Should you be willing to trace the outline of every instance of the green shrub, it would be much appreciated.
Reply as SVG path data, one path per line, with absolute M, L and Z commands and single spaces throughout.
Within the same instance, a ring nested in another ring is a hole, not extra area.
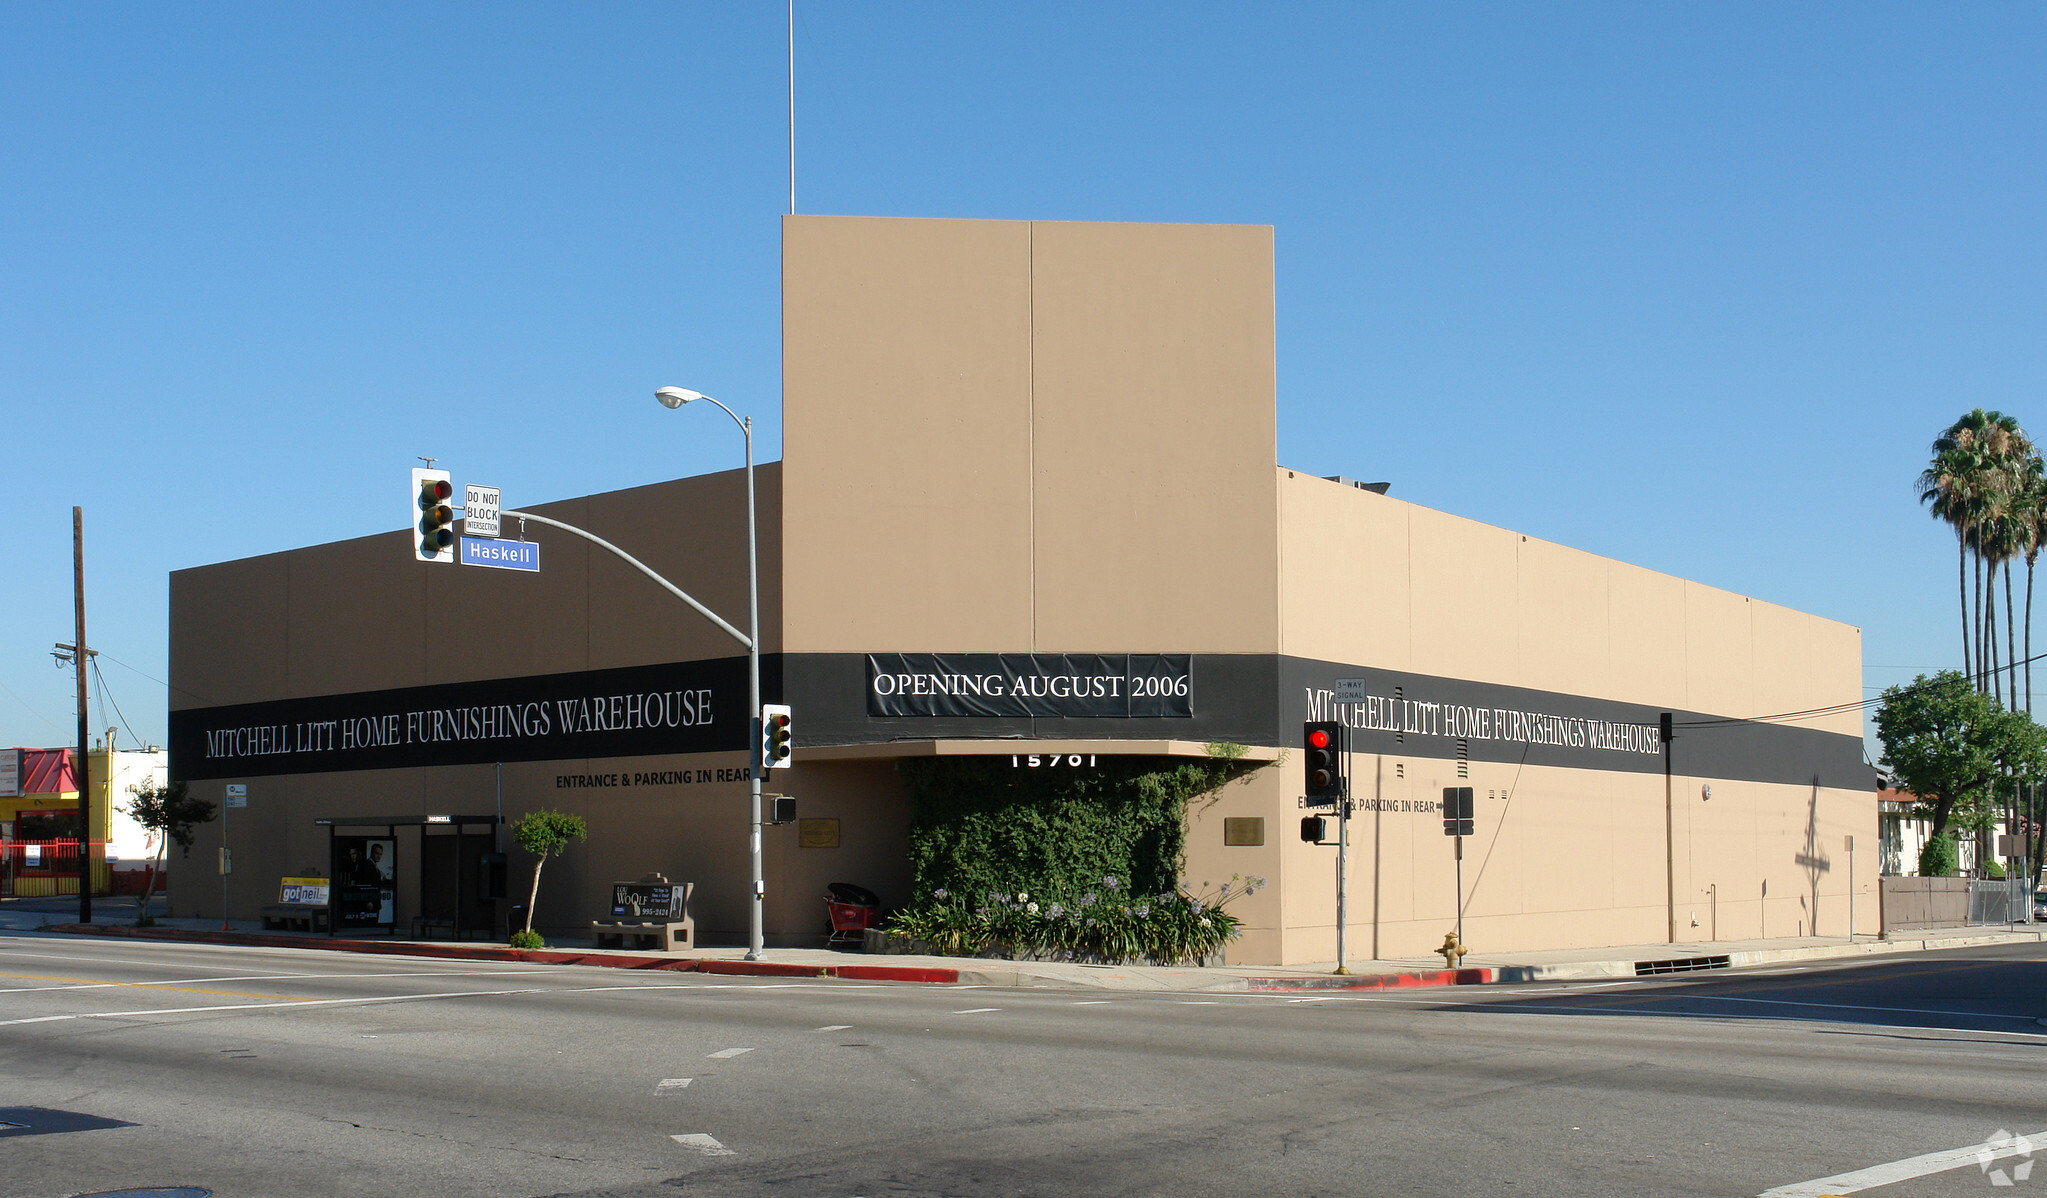
M 1105 875 L 1100 886 L 1077 895 L 987 892 L 978 896 L 957 895 L 939 887 L 924 904 L 896 915 L 890 929 L 923 942 L 940 955 L 968 956 L 988 954 L 1011 958 L 1058 959 L 1105 963 L 1146 960 L 1162 964 L 1200 961 L 1218 952 L 1241 932 L 1241 920 L 1224 908 L 1227 901 L 1263 888 L 1266 879 L 1234 877 L 1219 889 L 1196 896 L 1170 890 L 1148 895 L 1129 895 L 1115 875 Z
M 1982 863 L 1983 877 L 1990 880 L 2004 880 L 2006 876 L 2005 870 L 1996 860 L 1986 858 Z
M 1939 835 L 1929 839 L 1922 848 L 1919 858 L 1919 874 L 1923 877 L 1950 877 L 1956 875 L 1958 868 L 1958 853 L 1952 833 L 1944 831 Z
M 508 946 L 514 949 L 529 950 L 543 949 L 547 946 L 541 934 L 525 929 L 512 932 L 508 940 Z
M 908 849 L 913 873 L 911 902 L 891 919 L 890 930 L 924 941 L 945 955 L 1056 956 L 1109 963 L 1146 957 L 1160 962 L 1200 960 L 1236 937 L 1241 925 L 1223 904 L 1265 883 L 1237 878 L 1211 894 L 1185 895 L 1181 885 L 1188 803 L 1245 772 L 1242 746 L 1212 744 L 1208 760 L 1111 756 L 1088 766 L 1019 767 L 1008 757 L 907 759 L 899 765 L 914 802 Z

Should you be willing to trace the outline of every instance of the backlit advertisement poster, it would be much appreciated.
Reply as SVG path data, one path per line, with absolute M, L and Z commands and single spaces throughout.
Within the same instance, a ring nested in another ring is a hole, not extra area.
M 392 927 L 395 923 L 395 841 L 391 839 L 354 836 L 338 837 L 334 841 L 334 860 L 330 874 L 334 904 L 334 923 L 337 928 Z

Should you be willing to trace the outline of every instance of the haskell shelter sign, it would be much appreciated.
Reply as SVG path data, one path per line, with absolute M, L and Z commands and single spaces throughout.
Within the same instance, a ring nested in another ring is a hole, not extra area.
M 875 654 L 867 656 L 867 708 L 870 716 L 976 717 L 1185 718 L 1193 716 L 1191 656 L 1155 654 Z

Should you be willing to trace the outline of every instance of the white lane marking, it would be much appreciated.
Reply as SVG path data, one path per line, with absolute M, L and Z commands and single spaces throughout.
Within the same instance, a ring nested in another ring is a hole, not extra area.
M 753 1051 L 753 1047 L 732 1047 L 708 1054 L 707 1059 L 728 1059 Z
M 670 1139 L 680 1144 L 696 1150 L 707 1156 L 727 1156 L 738 1155 L 735 1151 L 728 1148 L 715 1138 L 704 1133 L 671 1134 Z
M 1178 1005 L 1220 1005 L 1218 1000 L 1178 1000 Z
M 1973 1164 L 1988 1165 L 1998 1159 L 2021 1154 L 2018 1137 L 1995 1142 L 1985 1142 L 1878 1165 L 1861 1170 L 1778 1187 L 1764 1192 L 1759 1198 L 1820 1198 L 1824 1195 L 1846 1194 L 1917 1178 Z M 2046 1130 L 2024 1138 L 2028 1140 L 2047 1135 Z
M 829 1025 L 814 1029 L 817 1032 L 831 1032 L 843 1030 L 850 1030 L 852 1025 Z
M 968 1014 L 997 1012 L 1001 1008 L 975 1008 L 969 1009 L 954 1011 L 955 1014 Z
M 688 1087 L 694 1079 L 690 1078 L 671 1078 L 660 1080 L 657 1085 L 657 1093 L 678 1091 Z
M 298 1009 L 343 1005 L 359 1005 L 452 998 L 501 996 L 548 993 L 544 990 L 522 989 L 469 992 L 433 993 L 330 1000 L 290 1000 L 279 1002 L 68 1014 L 7 1020 L 0 1020 L 0 1026 L 4 1026 L 84 1019 L 135 1018 L 142 1017 L 255 1010 Z
M 17 957 L 86 962 L 154 968 L 189 968 L 193 966 L 175 960 L 122 958 L 93 955 L 39 953 L 0 946 L 0 961 Z M 411 976 L 422 972 L 469 973 L 489 973 L 544 972 L 548 970 L 526 967 L 514 970 L 450 969 L 445 967 L 466 963 L 442 958 L 408 958 L 393 954 L 394 964 L 417 960 L 421 965 L 443 967 L 432 970 L 410 970 L 394 973 L 388 976 Z M 279 956 L 304 953 L 301 949 L 267 951 L 247 946 L 206 944 L 191 947 L 222 950 L 232 955 L 266 955 Z M 477 965 L 502 964 L 498 962 L 473 962 Z M 337 976 L 316 974 L 307 976 Z
M 57 985 L 0 989 L 0 994 L 80 990 L 98 988 L 123 988 L 176 987 L 203 984 L 231 982 L 295 980 L 349 980 L 443 976 L 530 976 L 547 972 L 543 970 L 505 970 L 501 971 L 413 971 L 398 973 L 232 975 L 148 981 L 120 981 L 86 982 Z
M 1116 1000 L 1081 1000 L 1070 1003 L 1070 1005 L 1107 1005 L 1112 1003 Z

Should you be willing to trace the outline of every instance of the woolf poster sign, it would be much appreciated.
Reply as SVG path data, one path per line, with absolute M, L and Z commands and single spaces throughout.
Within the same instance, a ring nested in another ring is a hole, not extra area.
M 1187 718 L 1193 716 L 1192 656 L 1151 654 L 1095 655 L 1071 654 L 876 654 L 867 656 L 867 706 L 870 717 L 948 717 Z
M 170 712 L 171 774 L 180 780 L 496 762 L 626 756 L 745 749 L 748 724 L 746 659 L 734 658 L 312 697 Z

